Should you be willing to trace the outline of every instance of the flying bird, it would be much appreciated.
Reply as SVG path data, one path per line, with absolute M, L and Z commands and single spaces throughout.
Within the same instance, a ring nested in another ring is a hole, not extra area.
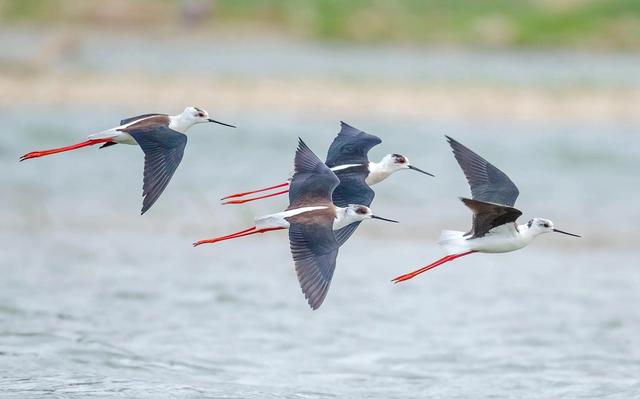
M 405 156 L 397 154 L 388 154 L 379 162 L 370 162 L 367 155 L 370 149 L 382 142 L 380 138 L 357 129 L 344 122 L 341 122 L 341 130 L 329 148 L 325 164 L 340 178 L 341 183 L 334 193 L 334 202 L 339 205 L 345 202 L 340 202 L 341 196 L 349 191 L 348 185 L 353 184 L 363 185 L 362 181 L 368 187 L 378 183 L 400 170 L 409 169 L 432 176 L 432 174 L 413 166 Z M 289 181 L 280 184 L 261 189 L 233 194 L 222 198 L 223 204 L 240 204 L 288 193 L 288 188 L 271 194 L 247 199 L 233 199 L 244 197 L 248 195 L 272 190 L 289 186 Z M 368 206 L 373 198 L 373 191 L 369 189 L 370 202 L 354 202 Z
M 182 159 L 187 141 L 187 137 L 184 133 L 195 124 L 212 122 L 230 127 L 234 126 L 211 119 L 205 110 L 192 106 L 186 108 L 181 114 L 173 116 L 163 114 L 151 113 L 125 119 L 121 121 L 119 126 L 90 135 L 86 141 L 65 147 L 31 152 L 22 156 L 21 161 L 73 150 L 98 144 L 102 144 L 100 148 L 108 147 L 119 144 L 139 145 L 145 154 L 145 160 L 143 186 L 143 205 L 141 213 L 144 214 L 156 201 L 165 189 Z
M 289 229 L 290 246 L 300 286 L 311 308 L 315 310 L 321 305 L 325 298 L 334 272 L 338 251 L 340 246 L 334 232 L 352 223 L 370 219 L 378 219 L 390 222 L 398 222 L 373 215 L 368 206 L 352 204 L 345 207 L 334 206 L 331 195 L 339 184 L 339 179 L 307 146 L 300 138 L 294 162 L 295 168 L 289 191 L 289 206 L 285 211 L 257 218 L 254 227 L 228 235 L 196 242 L 194 246 L 222 241 L 270 231 Z
M 441 234 L 439 244 L 449 254 L 424 267 L 392 279 L 396 283 L 408 280 L 420 274 L 443 264 L 464 256 L 479 252 L 486 253 L 499 253 L 515 251 L 529 245 L 537 235 L 552 232 L 560 233 L 576 237 L 580 236 L 557 229 L 551 220 L 540 218 L 534 218 L 521 226 L 515 222 L 523 212 L 513 207 L 520 191 L 506 174 L 475 153 L 452 138 L 446 136 L 456 159 L 462 169 L 471 188 L 472 198 L 459 198 L 473 213 L 471 230 L 466 233 L 458 231 L 444 230 Z

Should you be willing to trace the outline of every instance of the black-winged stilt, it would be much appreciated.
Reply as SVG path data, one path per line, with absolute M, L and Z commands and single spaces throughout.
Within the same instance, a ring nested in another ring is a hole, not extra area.
M 163 192 L 181 161 L 187 141 L 187 137 L 184 133 L 195 124 L 211 122 L 230 127 L 234 126 L 211 119 L 206 111 L 196 107 L 187 107 L 181 114 L 173 116 L 154 113 L 141 115 L 122 120 L 119 126 L 90 135 L 86 141 L 69 146 L 47 150 L 31 152 L 22 156 L 19 161 L 60 153 L 98 144 L 102 144 L 101 148 L 107 147 L 117 144 L 124 144 L 139 145 L 145 154 L 145 161 L 143 185 L 143 205 L 141 213 L 144 214 L 155 202 Z
M 339 179 L 300 139 L 296 153 L 294 174 L 290 186 L 289 195 L 290 205 L 285 211 L 257 218 L 254 227 L 228 235 L 196 242 L 194 246 L 222 241 L 270 231 L 289 229 L 290 246 L 301 288 L 311 308 L 315 310 L 321 305 L 327 293 L 335 267 L 337 255 L 340 246 L 336 239 L 334 232 L 352 223 L 374 218 L 391 222 L 395 221 L 375 216 L 367 206 L 351 204 L 346 207 L 336 207 L 332 201 L 332 193 L 339 183 Z
M 397 154 L 388 154 L 379 162 L 370 162 L 367 155 L 370 149 L 382 142 L 380 138 L 357 129 L 344 122 L 341 122 L 341 130 L 329 148 L 325 164 L 340 178 L 342 184 L 343 178 L 347 179 L 345 185 L 341 184 L 334 193 L 334 202 L 338 203 L 336 196 L 340 196 L 344 189 L 348 191 L 347 184 L 363 179 L 367 186 L 371 186 L 380 182 L 398 171 L 406 169 L 414 170 L 432 176 L 433 175 L 414 166 L 410 163 L 407 157 Z M 223 204 L 240 204 L 288 193 L 287 189 L 270 194 L 247 199 L 233 199 L 244 197 L 248 195 L 267 191 L 288 186 L 290 182 L 285 182 L 280 184 L 261 189 L 233 194 L 222 198 Z M 364 205 L 369 205 L 363 202 Z
M 466 233 L 458 231 L 444 230 L 441 234 L 439 244 L 444 248 L 448 255 L 420 269 L 397 277 L 392 280 L 396 283 L 410 279 L 426 271 L 463 256 L 478 252 L 487 253 L 499 253 L 515 251 L 529 245 L 537 235 L 555 232 L 577 237 L 581 236 L 555 229 L 552 221 L 540 218 L 533 218 L 525 225 L 519 225 L 515 222 L 523 212 L 513 207 L 519 194 L 518 189 L 507 175 L 478 155 L 452 138 L 446 136 L 456 158 L 466 177 L 472 193 L 472 199 L 461 198 L 462 202 L 473 211 L 472 230 Z

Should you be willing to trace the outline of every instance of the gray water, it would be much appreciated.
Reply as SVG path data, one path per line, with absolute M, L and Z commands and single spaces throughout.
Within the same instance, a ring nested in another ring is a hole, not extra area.
M 17 158 L 26 151 L 69 144 L 136 111 L 111 105 L 100 109 L 69 105 L 0 108 L 3 123 L 0 162 L 0 397 L 53 397 L 378 398 L 503 398 L 631 398 L 640 396 L 640 272 L 637 254 L 639 209 L 638 205 L 638 124 L 610 120 L 597 124 L 578 121 L 398 120 L 381 115 L 353 120 L 342 114 L 330 120 L 309 114 L 226 114 L 224 121 L 246 121 L 236 132 L 210 126 L 194 127 L 184 160 L 169 187 L 147 215 L 140 217 L 142 156 L 138 148 L 120 146 L 104 150 L 88 149 L 18 164 Z M 217 200 L 224 194 L 280 182 L 289 172 L 297 136 L 302 136 L 321 157 L 338 129 L 340 117 L 385 139 L 370 155 L 375 160 L 392 151 L 406 154 L 414 164 L 437 175 L 436 180 L 407 170 L 376 186 L 375 213 L 402 221 L 400 225 L 366 222 L 342 250 L 328 299 L 318 311 L 310 311 L 300 291 L 290 257 L 286 233 L 279 232 L 193 249 L 190 242 L 247 228 L 254 217 L 285 208 L 286 198 L 276 198 L 242 207 L 221 207 Z M 582 239 L 547 234 L 522 251 L 506 254 L 468 256 L 399 286 L 389 280 L 442 256 L 435 242 L 441 228 L 466 229 L 471 215 L 455 197 L 468 195 L 468 187 L 441 134 L 456 137 L 506 171 L 521 189 L 518 205 L 526 215 L 552 218 L 559 228 L 583 235 Z M 367 49 L 358 49 L 352 56 L 339 54 L 354 61 Z M 530 75 L 541 73 L 533 65 Z
M 358 46 L 336 43 L 312 43 L 278 39 L 257 40 L 235 35 L 220 35 L 185 37 L 167 32 L 163 34 L 152 33 L 144 36 L 132 36 L 131 32 L 97 33 L 57 32 L 49 30 L 8 30 L 0 28 L 0 38 L 4 46 L 0 51 L 0 61 L 24 62 L 34 60 L 57 61 L 48 68 L 56 72 L 99 71 L 109 73 L 135 72 L 147 74 L 214 75 L 231 79 L 250 80 L 257 76 L 275 79 L 320 79 L 327 78 L 351 81 L 438 82 L 450 83 L 488 82 L 506 85 L 574 86 L 627 88 L 631 85 L 640 87 L 640 76 L 637 72 L 640 64 L 640 54 L 630 52 L 606 54 L 560 50 L 541 50 L 515 51 L 486 48 L 474 49 L 459 49 L 447 47 Z

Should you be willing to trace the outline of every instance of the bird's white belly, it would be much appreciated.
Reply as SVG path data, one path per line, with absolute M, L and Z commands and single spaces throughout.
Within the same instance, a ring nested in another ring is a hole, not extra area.
M 501 253 L 514 251 L 523 248 L 527 244 L 516 235 L 492 234 L 491 232 L 482 237 L 468 240 L 468 244 L 471 249 L 481 252 L 490 253 Z

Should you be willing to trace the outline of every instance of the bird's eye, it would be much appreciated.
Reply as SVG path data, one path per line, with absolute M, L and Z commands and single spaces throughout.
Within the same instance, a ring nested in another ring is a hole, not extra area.
M 204 117 L 204 113 L 200 112 L 196 115 L 199 117 Z
M 365 208 L 361 208 L 361 207 L 356 209 L 356 213 L 363 215 L 363 214 L 367 214 L 367 210 Z
M 545 223 L 542 225 L 546 228 L 549 228 L 550 227 L 549 223 Z

